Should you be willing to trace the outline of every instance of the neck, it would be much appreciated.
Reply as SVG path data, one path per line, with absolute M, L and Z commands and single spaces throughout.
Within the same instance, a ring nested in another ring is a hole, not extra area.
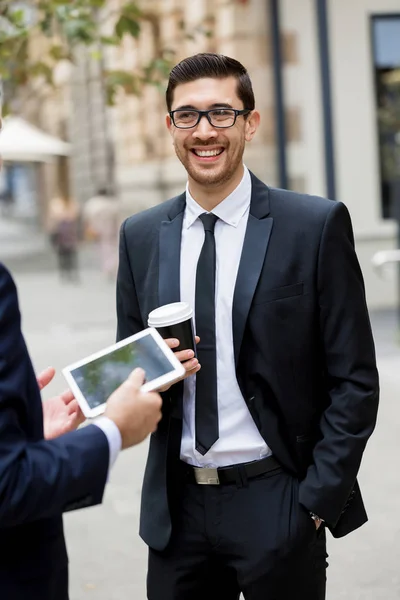
M 244 171 L 243 165 L 240 165 L 240 168 L 235 173 L 232 178 L 227 181 L 220 184 L 212 185 L 207 184 L 203 185 L 198 183 L 189 176 L 189 191 L 194 200 L 209 213 L 228 196 L 233 192 L 240 183 L 243 177 Z

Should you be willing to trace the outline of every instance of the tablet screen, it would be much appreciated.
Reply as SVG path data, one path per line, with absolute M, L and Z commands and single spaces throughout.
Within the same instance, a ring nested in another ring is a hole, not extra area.
M 151 335 L 146 335 L 127 344 L 70 371 L 72 376 L 91 409 L 105 403 L 111 393 L 125 381 L 134 368 L 141 367 L 146 372 L 146 382 L 156 379 L 173 371 L 172 365 L 155 340 Z

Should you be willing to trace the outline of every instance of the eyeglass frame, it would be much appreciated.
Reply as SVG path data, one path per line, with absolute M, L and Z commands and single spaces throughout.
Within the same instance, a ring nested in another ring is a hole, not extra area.
M 195 127 L 199 124 L 201 119 L 205 116 L 212 127 L 220 129 L 233 127 L 235 124 L 238 116 L 246 115 L 253 111 L 250 109 L 236 109 L 229 107 L 225 107 L 221 106 L 206 110 L 199 110 L 190 108 L 186 109 L 178 109 L 168 112 L 174 126 L 179 129 L 191 129 Z M 228 110 L 234 113 L 234 120 L 232 124 L 227 126 L 222 126 L 214 125 L 211 121 L 209 114 L 210 112 L 214 112 L 219 110 Z M 175 124 L 174 114 L 178 112 L 193 112 L 198 114 L 198 119 L 196 123 L 188 127 L 182 127 Z

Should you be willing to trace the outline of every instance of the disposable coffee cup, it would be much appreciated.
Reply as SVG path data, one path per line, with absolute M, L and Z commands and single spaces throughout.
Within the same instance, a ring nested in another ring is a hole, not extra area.
M 192 349 L 196 353 L 195 335 L 194 330 L 193 315 L 193 311 L 189 304 L 185 302 L 177 302 L 162 306 L 152 311 L 148 316 L 148 326 L 154 328 L 159 332 L 163 339 L 174 338 L 178 339 L 180 343 L 179 347 L 172 349 L 175 351 Z

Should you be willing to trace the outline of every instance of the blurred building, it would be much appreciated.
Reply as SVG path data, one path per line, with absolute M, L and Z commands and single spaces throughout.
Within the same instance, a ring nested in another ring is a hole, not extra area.
M 70 170 L 72 193 L 82 204 L 103 186 L 111 187 L 121 200 L 124 216 L 158 203 L 181 191 L 185 184 L 185 173 L 176 157 L 164 123 L 166 110 L 163 92 L 148 86 L 140 98 L 120 96 L 114 108 L 107 108 L 102 77 L 104 69 L 135 69 L 149 59 L 158 43 L 176 51 L 176 60 L 200 51 L 215 51 L 235 57 L 248 68 L 254 85 L 257 105 L 263 121 L 255 139 L 246 151 L 245 163 L 266 183 L 344 201 L 352 215 L 358 253 L 366 282 L 368 302 L 371 307 L 393 306 L 397 300 L 395 272 L 383 279 L 372 268 L 371 259 L 376 251 L 397 246 L 396 206 L 400 206 L 400 0 L 212 0 L 143 0 L 143 6 L 160 14 L 157 28 L 145 27 L 138 42 L 126 39 L 118 49 L 110 47 L 101 61 L 93 57 L 93 51 L 80 51 L 69 83 L 70 103 L 53 98 L 44 100 L 39 107 L 41 125 L 45 122 L 52 134 L 60 135 L 67 132 L 73 148 Z M 214 33 L 210 38 L 200 33 L 189 38 L 182 33 L 181 21 L 196 32 L 200 24 Z M 125 0 L 109 0 L 108 9 L 118 8 Z
M 164 43 L 178 49 L 177 60 L 198 51 L 217 51 L 235 57 L 248 67 L 254 84 L 258 108 L 262 114 L 262 126 L 246 153 L 246 164 L 266 182 L 308 193 L 334 197 L 347 205 L 352 216 L 358 253 L 365 278 L 369 305 L 375 307 L 392 306 L 398 301 L 395 271 L 383 278 L 373 270 L 371 259 L 376 251 L 396 247 L 395 197 L 399 207 L 400 155 L 400 6 L 398 0 L 279 0 L 272 2 L 261 0 L 226 1 L 222 0 L 161 0 L 155 3 L 162 14 L 161 33 Z M 127 214 L 164 200 L 184 188 L 185 174 L 175 157 L 169 136 L 164 127 L 165 106 L 163 96 L 149 88 L 141 99 L 122 99 L 109 117 L 109 135 L 114 141 L 114 178 Z M 126 46 L 110 58 L 124 68 L 135 67 L 152 48 L 151 32 L 146 32 L 137 48 Z M 183 39 L 178 25 L 181 18 L 195 25 L 203 20 L 212 25 L 213 37 L 198 36 L 195 41 Z M 274 38 L 279 28 L 281 58 L 274 53 Z M 285 128 L 286 144 L 279 136 L 279 123 Z M 282 181 L 282 166 L 287 173 Z
M 62 141 L 67 139 L 67 125 L 69 116 L 68 81 L 58 81 L 58 74 L 54 73 L 55 86 L 49 84 L 43 76 L 29 82 L 27 86 L 19 89 L 18 93 L 8 98 L 13 115 L 8 122 L 6 118 L 1 140 L 14 137 L 15 143 L 11 153 L 2 154 L 3 150 L 0 143 L 0 153 L 3 159 L 3 168 L 0 174 L 0 192 L 12 196 L 12 209 L 10 213 L 13 217 L 38 223 L 45 226 L 47 207 L 51 197 L 70 194 L 69 152 L 68 145 Z M 30 40 L 30 59 L 34 62 L 47 52 L 50 42 L 37 32 L 34 39 Z M 31 18 L 31 13 L 27 11 L 27 20 Z M 4 82 L 5 93 L 7 91 L 7 82 Z M 1 97 L 0 99 L 0 116 L 1 114 Z

